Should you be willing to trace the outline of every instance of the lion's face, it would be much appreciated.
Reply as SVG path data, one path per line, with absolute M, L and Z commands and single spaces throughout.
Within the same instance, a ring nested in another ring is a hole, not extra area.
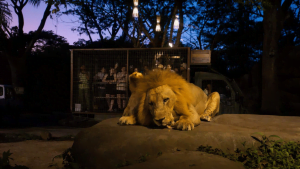
M 148 104 L 150 112 L 153 118 L 154 123 L 158 126 L 165 126 L 170 125 L 174 122 L 174 118 L 172 114 L 173 113 L 173 109 L 176 101 L 176 96 L 175 94 L 168 85 L 164 85 L 153 89 L 151 89 L 147 92 L 146 101 L 148 101 L 144 104 Z

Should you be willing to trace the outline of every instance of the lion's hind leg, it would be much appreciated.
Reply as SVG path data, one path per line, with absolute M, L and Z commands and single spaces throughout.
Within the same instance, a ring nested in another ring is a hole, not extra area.
M 211 93 L 208 97 L 207 104 L 206 102 L 206 107 L 204 112 L 201 116 L 200 119 L 203 120 L 207 121 L 211 121 L 211 120 L 215 115 L 219 113 L 220 103 L 220 96 L 218 92 L 215 92 Z

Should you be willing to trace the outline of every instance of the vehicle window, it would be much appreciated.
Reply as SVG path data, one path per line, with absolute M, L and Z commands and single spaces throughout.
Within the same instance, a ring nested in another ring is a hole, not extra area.
M 3 96 L 3 87 L 0 87 L 0 96 Z
M 206 90 L 208 91 L 208 95 L 209 94 L 213 92 L 217 92 L 221 95 L 225 96 L 226 98 L 230 98 L 231 96 L 231 92 L 230 88 L 227 87 L 227 83 L 225 81 L 221 80 L 203 80 L 202 83 L 203 90 L 207 89 Z
M 14 98 L 13 97 L 13 89 L 8 87 L 6 88 L 5 89 L 5 98 L 10 99 Z

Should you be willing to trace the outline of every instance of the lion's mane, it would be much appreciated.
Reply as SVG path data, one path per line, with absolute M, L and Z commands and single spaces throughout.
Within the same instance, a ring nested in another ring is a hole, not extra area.
M 163 85 L 168 85 L 172 90 L 175 94 L 178 100 L 183 99 L 188 103 L 192 103 L 192 95 L 191 90 L 188 84 L 188 82 L 179 75 L 174 72 L 167 70 L 160 70 L 158 69 L 154 71 L 151 71 L 138 82 L 138 85 L 137 92 L 142 93 L 146 93 L 151 89 L 156 88 Z

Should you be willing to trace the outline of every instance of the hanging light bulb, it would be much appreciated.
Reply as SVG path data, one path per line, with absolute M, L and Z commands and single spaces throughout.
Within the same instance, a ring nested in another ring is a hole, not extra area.
M 134 7 L 133 12 L 133 17 L 136 17 L 134 18 L 138 17 L 138 8 L 136 7 Z
M 137 8 L 138 4 L 138 0 L 133 0 L 134 5 L 133 12 L 133 17 L 136 17 L 134 18 L 138 17 L 138 6 Z
M 169 42 L 169 46 L 172 47 L 173 47 L 173 44 L 171 40 Z
M 156 30 L 158 32 L 162 31 L 161 30 L 161 28 L 159 24 L 157 24 L 156 27 L 155 31 Z
M 178 15 L 174 16 L 176 17 L 174 23 L 174 29 L 178 29 L 179 27 L 179 18 L 178 20 L 179 16 Z
M 157 15 L 157 22 L 156 29 L 154 29 L 158 32 L 162 31 L 161 30 L 160 23 L 160 18 L 161 20 L 160 15 Z
M 157 23 L 160 23 L 161 18 L 160 15 L 157 15 L 156 19 L 157 17 Z

